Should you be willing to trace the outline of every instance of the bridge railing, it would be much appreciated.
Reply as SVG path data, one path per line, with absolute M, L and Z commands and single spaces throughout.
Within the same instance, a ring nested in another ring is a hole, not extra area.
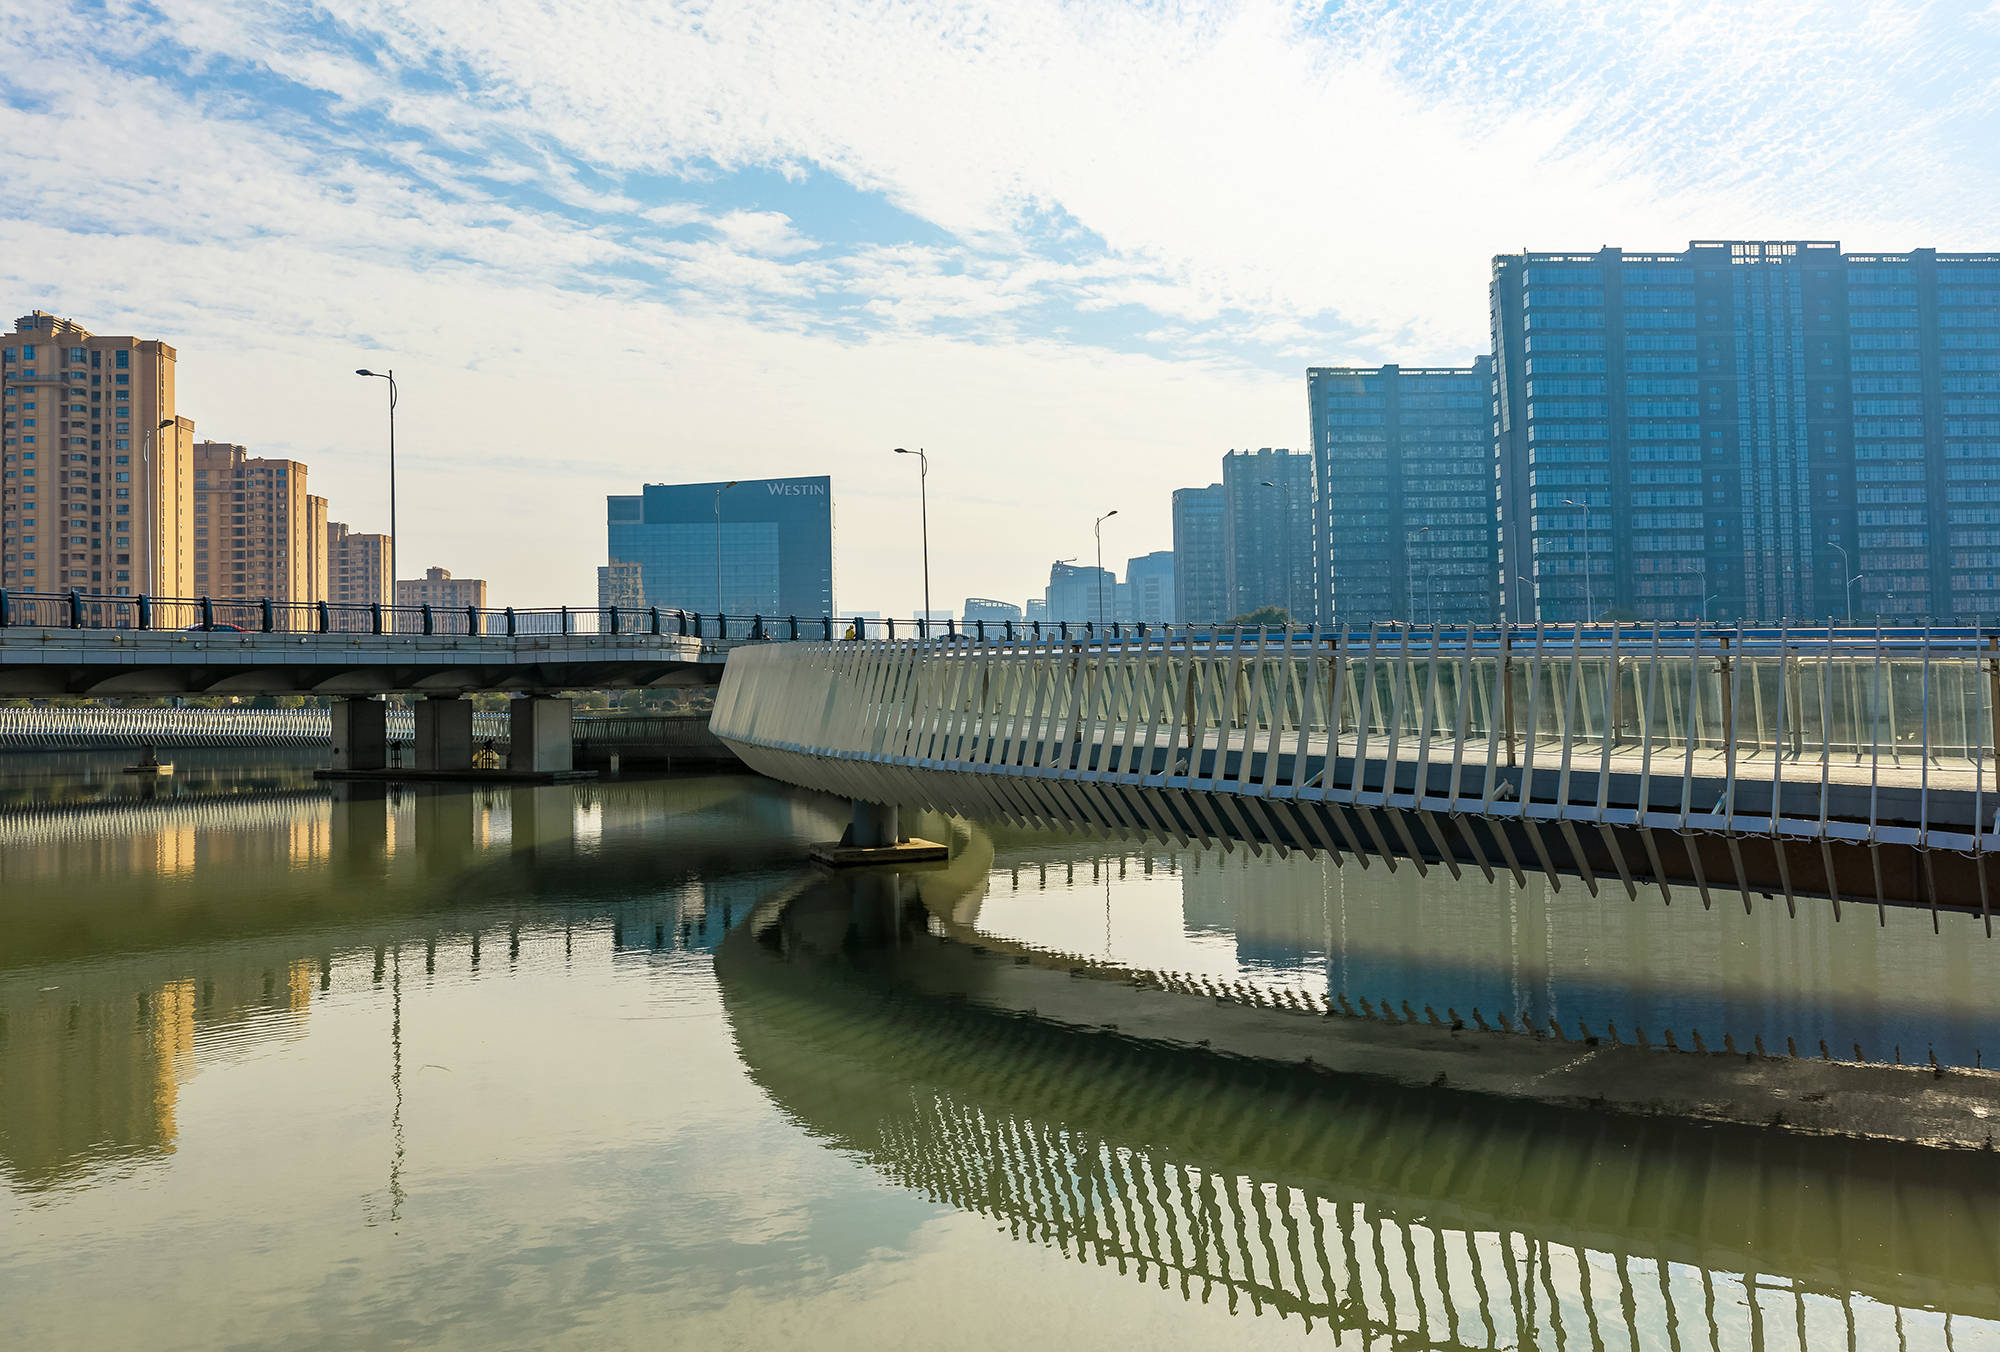
M 806 651 L 741 650 L 730 659 L 712 725 L 757 767 L 839 791 L 868 766 L 956 770 L 1149 788 L 1166 785 L 1368 807 L 1672 829 L 1913 843 L 1979 852 L 2000 844 L 1993 821 L 2000 791 L 2000 636 L 1972 631 L 1763 630 L 1613 625 L 1576 628 L 1165 633 L 1120 643 L 1068 644 L 1049 639 L 971 646 L 942 642 L 824 644 Z M 1108 800 L 1035 790 L 1020 798 L 1049 820 L 1120 820 Z M 759 748 L 781 754 L 759 766 Z

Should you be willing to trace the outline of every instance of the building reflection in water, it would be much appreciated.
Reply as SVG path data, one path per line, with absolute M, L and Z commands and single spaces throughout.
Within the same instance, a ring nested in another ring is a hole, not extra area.
M 1621 1040 L 1857 1060 L 1980 1067 L 1995 1053 L 1988 992 L 2000 986 L 2000 943 L 1986 938 L 1977 915 L 1928 913 L 1848 904 L 1838 920 L 1824 903 L 1756 902 L 1747 914 L 1737 894 L 1719 895 L 1709 910 L 1685 889 L 1667 906 L 1654 888 L 1630 898 L 1615 882 L 1594 896 L 1572 879 L 1556 891 L 1544 877 L 1454 878 L 1440 869 L 1361 867 L 1293 854 L 1289 857 L 997 834 L 991 870 L 957 905 L 953 917 L 962 930 L 1054 953 L 1303 992 L 1354 1008 L 1456 1010 L 1460 1018 L 1578 1036 L 1616 1031 Z
M 507 789 L 262 788 L 259 775 L 217 783 L 216 792 L 104 795 L 81 805 L 0 810 L 0 1112 L 0 1173 L 25 1190 L 87 1184 L 107 1169 L 172 1153 L 180 1088 L 201 1069 L 303 1031 L 314 999 L 332 989 L 335 970 L 364 966 L 379 987 L 406 958 L 426 973 L 519 955 L 521 944 L 601 925 L 634 954 L 710 946 L 736 911 L 767 890 L 771 870 L 797 867 L 808 841 L 838 834 L 839 816 L 829 804 L 799 796 L 776 802 L 752 782 L 725 777 Z
M 1153 1050 L 955 998 L 916 997 L 909 978 L 935 959 L 935 919 L 959 898 L 929 878 L 829 878 L 756 914 L 720 948 L 716 968 L 745 1065 L 778 1103 L 834 1146 L 857 1152 L 901 1186 L 992 1219 L 1014 1237 L 1193 1300 L 1380 1337 L 1395 1347 L 1871 1347 L 1936 1341 L 1967 1347 L 2000 1335 L 2000 1160 L 1975 1155 L 1509 1106 L 1450 1093 L 1402 1091 L 1182 1051 Z M 1016 960 L 992 949 L 983 958 L 1003 974 Z

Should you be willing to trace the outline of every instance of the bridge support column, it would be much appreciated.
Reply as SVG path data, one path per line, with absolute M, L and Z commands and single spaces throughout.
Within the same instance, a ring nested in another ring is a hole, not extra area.
M 899 806 L 892 804 L 881 804 L 854 800 L 849 825 L 839 842 L 815 844 L 809 853 L 816 861 L 838 867 L 872 864 L 901 864 L 944 860 L 948 858 L 948 847 L 935 842 L 910 838 L 901 830 Z
M 383 701 L 362 697 L 347 697 L 334 700 L 331 707 L 332 763 L 333 770 L 378 770 L 386 768 L 388 744 L 386 717 L 387 706 Z
M 510 748 L 509 767 L 513 771 L 564 772 L 574 769 L 573 734 L 572 730 L 573 700 L 532 696 L 513 700 L 509 707 Z
M 473 750 L 471 702 L 457 697 L 428 697 L 416 703 L 414 720 L 415 766 L 419 771 L 451 771 L 472 769 Z

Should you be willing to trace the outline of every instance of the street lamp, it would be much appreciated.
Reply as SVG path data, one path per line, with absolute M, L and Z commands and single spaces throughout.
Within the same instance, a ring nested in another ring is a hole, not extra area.
M 1528 576 L 1517 573 L 1513 575 L 1516 581 L 1529 589 L 1529 595 L 1535 599 L 1534 614 L 1535 623 L 1540 623 L 1540 615 L 1539 598 L 1534 589 L 1536 584 Z
M 1286 575 L 1287 625 L 1296 623 L 1295 595 L 1295 537 L 1293 519 L 1293 509 L 1290 486 L 1265 479 L 1260 485 L 1278 489 L 1285 497 L 1285 543 L 1284 564 Z
M 1586 611 L 1585 622 L 1590 623 L 1594 618 L 1594 604 L 1591 595 L 1588 507 L 1584 504 L 1568 498 L 1562 500 L 1562 504 L 1578 508 L 1584 512 L 1584 525 L 1582 529 L 1583 559 L 1583 569 L 1586 598 Z
M 364 367 L 355 371 L 358 376 L 384 379 L 388 382 L 389 398 L 389 484 L 390 530 L 389 554 L 390 600 L 394 604 L 397 575 L 397 549 L 400 539 L 397 527 L 396 492 L 395 415 L 398 398 L 398 390 L 392 369 L 380 374 Z
M 1708 611 L 1709 603 L 1721 596 L 1721 593 L 1714 593 L 1704 597 L 1702 604 L 1702 621 L 1705 625 L 1708 621 Z
M 1105 625 L 1104 600 L 1103 594 L 1104 572 L 1102 565 L 1102 549 L 1101 528 L 1103 521 L 1118 514 L 1116 508 L 1096 518 L 1094 525 L 1094 533 L 1096 540 L 1097 584 L 1097 613 L 1098 627 L 1101 632 Z
M 729 481 L 716 488 L 714 497 L 716 572 L 716 589 L 718 636 L 721 632 L 721 617 L 723 613 L 722 554 L 722 495 L 741 481 Z
M 927 512 L 927 475 L 928 469 L 927 454 L 920 448 L 914 453 L 919 456 L 920 472 L 920 517 L 922 528 L 922 544 L 924 599 L 924 627 L 927 631 L 931 618 L 931 600 L 928 561 Z M 902 448 L 894 448 L 895 454 L 912 454 L 909 450 Z
M 1427 525 L 1406 532 L 1406 591 L 1407 603 L 1410 608 L 1410 623 L 1415 625 L 1414 602 L 1415 587 L 1414 582 L 1416 557 L 1415 552 L 1415 538 L 1430 531 L 1431 527 Z
M 1854 580 L 1858 580 L 1858 575 L 1847 580 L 1843 588 L 1845 607 L 1845 620 L 1850 626 L 1853 622 L 1852 585 Z M 1829 537 L 1827 543 L 1841 555 L 1842 565 L 1842 575 L 1845 577 L 1852 566 L 1846 550 L 1836 539 Z

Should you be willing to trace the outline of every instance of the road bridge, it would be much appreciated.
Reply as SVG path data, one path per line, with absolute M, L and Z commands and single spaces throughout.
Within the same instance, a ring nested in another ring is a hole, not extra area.
M 872 804 L 915 806 L 1020 822 L 1309 851 L 1520 876 L 1529 868 L 1588 886 L 1686 888 L 1710 905 L 1717 891 L 1785 898 L 1966 908 L 1991 916 L 1985 856 L 1995 849 L 2000 767 L 1994 755 L 2000 664 L 1994 637 L 1977 631 L 1751 630 L 1607 625 L 1553 628 L 1132 632 L 1077 643 L 1046 634 L 997 643 L 947 639 L 759 645 L 731 656 L 711 727 L 761 773 Z
M 469 692 L 498 691 L 522 695 L 509 709 L 510 768 L 540 773 L 571 769 L 570 704 L 559 692 L 709 685 L 718 681 L 729 643 L 747 640 L 752 626 L 741 624 L 738 639 L 692 631 L 679 611 L 557 608 L 548 610 L 308 605 L 262 602 L 169 601 L 140 597 L 40 597 L 0 593 L 0 698 L 306 694 L 333 697 L 333 766 L 341 771 L 375 771 L 389 766 L 386 706 L 374 697 L 394 693 L 420 695 L 414 714 L 415 767 L 419 772 L 469 770 L 477 744 Z

